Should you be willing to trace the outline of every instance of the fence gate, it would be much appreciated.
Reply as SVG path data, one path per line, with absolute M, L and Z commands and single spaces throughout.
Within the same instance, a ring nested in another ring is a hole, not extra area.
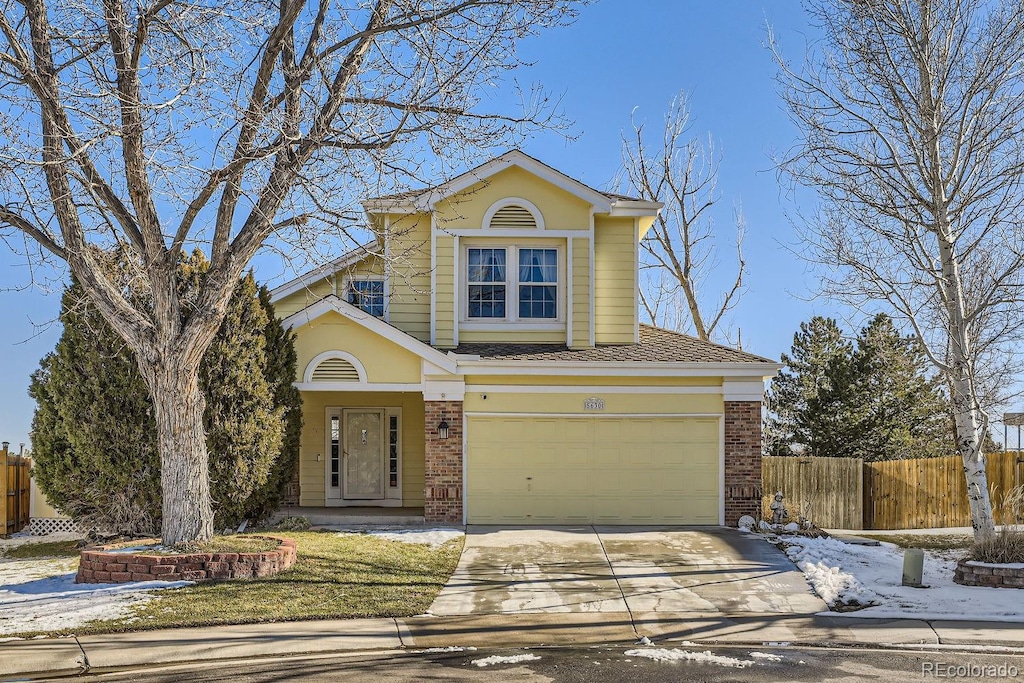
M 767 456 L 762 458 L 763 515 L 767 518 L 771 517 L 769 506 L 776 491 L 782 491 L 785 498 L 784 502 L 791 518 L 795 519 L 802 515 L 806 517 L 819 527 L 827 528 L 859 530 L 863 528 L 864 515 L 863 462 L 858 458 L 824 457 Z
M 21 530 L 29 524 L 30 510 L 30 468 L 31 462 L 29 458 L 11 454 L 6 447 L 0 450 L 0 489 L 4 494 L 4 504 L 0 506 L 0 536 L 8 536 Z

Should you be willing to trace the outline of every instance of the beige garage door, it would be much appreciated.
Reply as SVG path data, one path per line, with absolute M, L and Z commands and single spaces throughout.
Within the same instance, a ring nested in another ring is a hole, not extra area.
M 591 523 L 618 524 L 719 524 L 719 422 L 718 418 L 642 417 L 493 417 L 471 416 L 468 420 L 467 469 L 468 523 L 553 524 Z

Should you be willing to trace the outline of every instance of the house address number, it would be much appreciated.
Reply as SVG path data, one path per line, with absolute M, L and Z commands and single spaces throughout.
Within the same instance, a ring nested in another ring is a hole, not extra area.
M 600 398 L 592 397 L 584 400 L 583 410 L 588 411 L 601 411 L 605 410 L 605 401 Z

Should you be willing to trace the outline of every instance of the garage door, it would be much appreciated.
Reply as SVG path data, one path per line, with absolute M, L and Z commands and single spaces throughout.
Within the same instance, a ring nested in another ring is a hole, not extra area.
M 618 524 L 719 524 L 719 422 L 718 418 L 642 417 L 514 417 L 472 416 L 468 418 L 467 467 L 467 516 L 469 523 L 554 524 L 591 523 Z

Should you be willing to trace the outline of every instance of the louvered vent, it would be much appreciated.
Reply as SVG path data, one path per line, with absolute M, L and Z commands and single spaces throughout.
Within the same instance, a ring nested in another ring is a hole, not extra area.
M 513 228 L 518 229 L 522 229 L 537 228 L 537 223 L 530 211 L 523 207 L 518 205 L 508 205 L 498 210 L 492 217 L 490 221 L 489 227 L 495 229 Z
M 359 377 L 358 372 L 353 364 L 346 360 L 339 358 L 332 358 L 323 361 L 317 366 L 312 375 L 312 382 L 359 382 Z

